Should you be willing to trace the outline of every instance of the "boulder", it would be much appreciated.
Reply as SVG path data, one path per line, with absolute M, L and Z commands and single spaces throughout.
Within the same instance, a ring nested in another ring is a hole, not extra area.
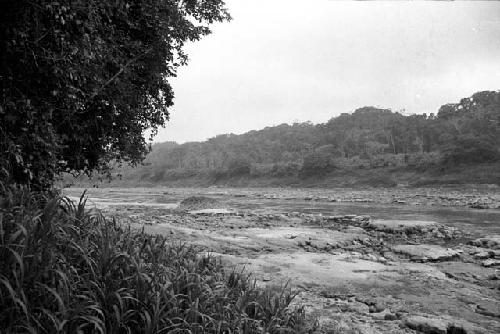
M 500 260 L 494 259 L 489 259 L 482 261 L 482 263 L 481 264 L 485 267 L 493 267 L 500 266 Z
M 493 236 L 484 237 L 476 239 L 470 242 L 470 244 L 474 245 L 474 246 L 487 248 L 496 249 L 500 249 L 500 235 L 491 235 Z
M 474 254 L 474 257 L 478 259 L 487 259 L 491 258 L 494 254 L 493 254 L 488 251 L 479 251 L 479 252 Z
M 458 256 L 462 251 L 446 248 L 436 245 L 431 245 L 427 244 L 415 245 L 405 244 L 403 245 L 396 245 L 392 247 L 392 251 L 409 256 L 412 261 L 425 262 L 431 262 L 444 261 L 452 259 Z
M 404 319 L 403 324 L 409 328 L 421 333 L 432 334 L 478 334 L 491 333 L 491 332 L 467 321 L 462 319 L 453 318 L 448 316 L 443 316 L 413 315 Z
M 409 328 L 417 331 L 422 333 L 431 334 L 447 334 L 449 324 L 446 320 L 437 318 L 432 318 L 421 316 L 410 316 L 404 320 L 404 324 Z
M 498 318 L 500 318 L 500 309 L 498 303 L 490 303 L 486 302 L 476 306 L 476 313 L 482 314 L 488 316 Z
M 369 315 L 375 320 L 388 320 L 390 321 L 397 320 L 397 316 L 390 312 L 389 310 L 385 309 L 383 311 L 372 313 Z

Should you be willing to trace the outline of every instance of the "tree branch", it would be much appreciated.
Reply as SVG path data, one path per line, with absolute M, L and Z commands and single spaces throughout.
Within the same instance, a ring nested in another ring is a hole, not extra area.
M 153 50 L 150 48 L 143 53 L 129 60 L 125 65 L 121 67 L 119 71 L 115 74 L 101 86 L 98 90 L 94 91 L 91 96 L 90 99 L 94 98 L 96 96 L 105 88 L 114 81 L 117 77 L 123 73 L 126 68 Z

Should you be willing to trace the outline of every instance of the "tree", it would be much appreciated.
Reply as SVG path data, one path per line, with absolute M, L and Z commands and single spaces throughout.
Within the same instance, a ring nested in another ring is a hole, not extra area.
M 241 176 L 250 174 L 251 167 L 251 163 L 246 159 L 242 156 L 238 156 L 231 158 L 228 163 L 227 171 L 227 175 L 232 176 Z
M 176 75 L 176 69 L 188 60 L 182 48 L 187 41 L 195 41 L 211 32 L 207 26 L 216 21 L 220 22 L 230 19 L 222 0 L 61 0 L 57 1 L 39 0 L 4 0 L 0 4 L 0 162 L 1 181 L 29 184 L 39 187 L 46 187 L 52 183 L 56 175 L 62 172 L 79 172 L 106 171 L 109 161 L 127 162 L 135 165 L 144 158 L 149 149 L 148 141 L 143 137 L 145 130 L 152 129 L 152 134 L 167 121 L 174 95 L 168 79 Z
M 335 167 L 330 156 L 326 156 L 321 154 L 317 152 L 313 152 L 305 156 L 300 173 L 301 177 L 323 176 Z
M 500 160 L 500 152 L 493 138 L 485 136 L 481 137 L 475 137 L 469 135 L 465 136 L 460 136 L 451 142 L 442 149 L 442 163 L 446 165 L 453 165 L 463 163 L 475 163 L 494 162 Z

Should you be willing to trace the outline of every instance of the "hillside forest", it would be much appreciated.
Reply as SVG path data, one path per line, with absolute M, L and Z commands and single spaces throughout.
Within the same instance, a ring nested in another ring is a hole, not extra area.
M 269 182 L 281 185 L 307 185 L 336 176 L 343 177 L 358 173 L 369 175 L 367 182 L 375 186 L 393 186 L 398 184 L 394 178 L 398 171 L 411 171 L 412 175 L 422 175 L 426 173 L 441 176 L 457 168 L 470 171 L 475 165 L 480 183 L 498 183 L 500 179 L 490 170 L 497 170 L 495 162 L 500 161 L 500 91 L 481 91 L 458 102 L 442 105 L 436 113 L 407 115 L 387 109 L 372 107 L 362 107 L 351 113 L 343 113 L 325 123 L 315 124 L 309 122 L 277 125 L 239 135 L 231 134 L 222 134 L 202 142 L 190 142 L 182 144 L 167 142 L 154 144 L 143 165 L 135 168 L 124 166 L 114 169 L 115 183 L 148 185 L 155 184 L 199 185 L 226 184 L 248 185 Z M 488 165 L 491 175 L 481 175 L 481 169 Z M 410 182 L 419 182 L 414 177 Z

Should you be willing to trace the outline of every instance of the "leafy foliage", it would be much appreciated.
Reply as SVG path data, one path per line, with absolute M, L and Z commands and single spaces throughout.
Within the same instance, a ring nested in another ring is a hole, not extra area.
M 228 164 L 227 173 L 227 175 L 232 176 L 238 176 L 247 175 L 249 174 L 251 170 L 251 166 L 250 162 L 246 159 L 242 157 L 236 157 L 231 160 Z
M 63 171 L 90 173 L 94 170 L 106 170 L 108 161 L 124 161 L 135 164 L 142 160 L 148 151 L 148 145 L 143 136 L 145 130 L 151 128 L 153 134 L 169 117 L 168 109 L 173 103 L 173 94 L 168 78 L 176 75 L 176 69 L 188 60 L 182 48 L 187 41 L 195 41 L 209 33 L 208 24 L 229 19 L 222 0 L 185 1 L 177 0 L 62 0 L 58 1 L 40 0 L 5 0 L 0 3 L 0 164 L 3 179 L 25 184 L 32 184 L 44 187 L 51 183 L 55 175 Z
M 500 92 L 492 92 L 486 91 L 477 93 L 468 98 L 462 99 L 458 104 L 448 104 L 441 107 L 438 114 L 438 117 L 452 124 L 451 131 L 442 135 L 445 140 L 442 151 L 443 153 L 443 160 L 444 164 L 487 162 L 500 160 Z
M 495 144 L 489 137 L 481 137 L 477 138 L 469 136 L 460 136 L 443 148 L 443 163 L 448 165 L 464 163 L 489 162 L 494 162 L 500 160 L 500 153 L 497 146 Z
M 255 178 L 266 177 L 296 178 L 300 176 L 326 175 L 329 171 L 349 170 L 353 168 L 371 168 L 407 166 L 422 170 L 441 163 L 447 166 L 451 163 L 479 163 L 497 160 L 500 144 L 500 92 L 480 92 L 455 104 L 448 104 L 441 107 L 437 115 L 406 115 L 386 109 L 363 107 L 350 114 L 345 113 L 322 124 L 315 125 L 308 123 L 283 124 L 239 135 L 220 135 L 201 143 L 188 143 L 180 145 L 172 142 L 154 145 L 151 153 L 146 160 L 148 164 L 135 170 L 129 169 L 118 170 L 130 181 L 138 180 L 140 175 L 141 182 L 158 182 L 212 175 L 216 175 L 216 181 L 233 178 L 235 161 L 246 167 L 239 175 Z
M 226 272 L 214 257 L 200 256 L 195 248 L 180 244 L 174 245 L 164 237 L 130 230 L 96 212 L 92 213 L 85 209 L 83 195 L 78 206 L 63 197 L 30 192 L 25 188 L 3 189 L 0 199 L 0 322 L 5 333 L 228 333 L 276 333 L 299 332 L 304 325 L 303 309 L 293 309 L 289 307 L 294 295 L 287 287 L 258 289 L 246 274 L 234 271 Z
M 321 176 L 329 172 L 334 166 L 329 156 L 317 152 L 313 152 L 305 157 L 304 160 L 300 174 L 305 177 L 317 175 L 315 176 Z

